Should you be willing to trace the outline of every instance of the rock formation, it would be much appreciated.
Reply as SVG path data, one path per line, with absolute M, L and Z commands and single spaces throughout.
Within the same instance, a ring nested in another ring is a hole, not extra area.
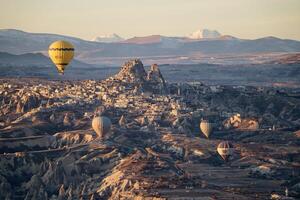
M 28 190 L 27 194 L 25 198 L 27 200 L 49 199 L 46 191 L 45 190 L 45 186 L 40 176 L 36 175 L 33 175 L 30 180 L 26 185 L 26 187 Z
M 241 118 L 241 115 L 239 114 L 235 114 L 228 119 L 223 122 L 225 128 L 228 129 L 233 128 L 240 129 L 255 130 L 259 129 L 259 124 L 257 119 L 253 118 Z
M 120 71 L 115 77 L 116 79 L 121 80 L 124 82 L 132 83 L 135 85 L 135 89 L 134 93 L 138 93 L 140 91 L 150 91 L 156 93 L 165 93 L 166 91 L 166 84 L 157 64 L 152 65 L 150 70 L 147 74 L 142 63 L 139 59 L 134 59 L 136 60 L 131 60 L 125 63 L 122 67 Z
M 156 93 L 165 93 L 166 91 L 166 84 L 164 79 L 161 73 L 157 64 L 153 64 L 152 66 L 151 64 L 151 68 L 147 75 L 147 79 L 148 83 Z
M 55 81 L 40 79 L 0 79 L 0 199 L 150 199 L 194 199 L 200 197 L 204 199 L 269 199 L 271 194 L 282 196 L 287 188 L 289 198 L 299 198 L 299 176 L 300 100 L 297 96 L 297 90 L 292 89 L 262 88 L 251 86 L 209 86 L 202 83 L 174 83 L 166 82 L 157 65 L 152 65 L 147 73 L 140 60 L 130 60 L 124 64 L 118 74 L 105 80 L 63 81 Z M 103 115 L 109 118 L 110 131 L 107 137 L 97 137 L 92 127 L 92 118 Z M 216 152 L 218 144 L 226 140 L 233 144 L 234 153 L 226 163 Z M 209 140 L 203 137 L 199 129 L 200 119 L 206 119 L 213 123 L 214 129 Z
M 139 59 L 133 59 L 135 60 L 131 60 L 122 65 L 120 72 L 114 77 L 125 82 L 134 83 L 141 83 L 141 84 L 146 80 L 147 74 L 142 63 Z

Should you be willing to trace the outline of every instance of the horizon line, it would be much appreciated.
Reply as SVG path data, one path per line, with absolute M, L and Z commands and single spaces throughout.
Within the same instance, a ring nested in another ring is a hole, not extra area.
M 34 32 L 20 29 L 14 28 L 0 28 L 0 31 L 7 30 L 17 31 L 26 33 L 35 34 L 44 34 L 57 35 L 70 37 L 86 41 L 91 42 L 95 42 L 97 41 L 92 41 L 92 39 L 86 39 L 79 36 L 66 34 L 57 33 L 47 32 Z M 157 36 L 168 37 L 172 37 L 177 38 L 175 37 L 184 38 L 189 38 L 188 35 L 181 36 L 175 35 L 168 35 L 158 34 L 154 34 L 139 36 L 138 35 L 130 37 L 123 37 L 120 35 L 114 32 L 110 34 L 115 34 L 119 36 L 124 39 L 124 41 L 135 38 L 140 38 L 144 37 Z M 283 38 L 271 35 L 262 36 L 257 38 L 240 38 L 232 35 L 226 34 L 221 34 L 220 32 L 221 36 L 220 37 L 224 36 L 228 36 L 236 38 L 242 40 L 254 40 L 266 38 L 274 38 L 284 40 L 290 40 L 299 41 L 300 43 L 300 39 Z M 97 36 L 93 37 L 95 38 L 101 36 L 101 35 Z M 198 29 L 198 30 L 202 30 L 206 29 L 206 28 L 202 29 Z M 214 29 L 207 29 L 209 30 L 216 30 Z M 107 34 L 103 34 L 102 36 L 105 35 L 109 35 Z M 211 39 L 209 38 L 202 38 L 205 39 Z M 196 40 L 201 40 L 199 39 L 193 39 Z

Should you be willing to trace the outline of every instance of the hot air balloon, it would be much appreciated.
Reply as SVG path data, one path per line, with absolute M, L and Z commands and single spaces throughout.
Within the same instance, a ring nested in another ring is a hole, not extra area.
M 64 71 L 71 60 L 73 59 L 74 55 L 74 47 L 71 43 L 64 41 L 55 41 L 50 45 L 48 50 L 49 56 L 54 64 L 55 64 L 57 69 L 60 74 L 64 74 Z
M 228 141 L 224 141 L 220 143 L 217 148 L 217 151 L 222 158 L 226 161 L 230 155 L 231 156 L 234 152 L 234 148 L 233 145 L 229 142 Z
M 202 120 L 200 124 L 200 129 L 204 135 L 205 135 L 208 139 L 212 131 L 213 127 L 212 123 L 211 123 L 207 120 Z
M 108 117 L 102 116 L 98 116 L 100 117 L 94 117 L 92 121 L 92 127 L 99 137 L 102 138 L 106 136 L 109 132 L 111 128 L 111 121 Z
M 126 120 L 124 116 L 125 115 L 122 115 L 119 121 L 119 123 L 120 127 L 124 128 L 126 125 Z

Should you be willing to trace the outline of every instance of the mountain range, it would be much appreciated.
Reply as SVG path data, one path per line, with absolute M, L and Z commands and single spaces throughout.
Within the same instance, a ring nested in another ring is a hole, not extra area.
M 154 42 L 155 40 L 159 35 L 153 35 L 149 37 L 145 37 L 148 38 L 144 41 L 142 41 L 144 37 L 134 37 L 127 40 L 121 37 L 115 33 L 112 34 L 102 35 L 94 38 L 90 41 L 109 43 L 119 42 L 132 43 L 130 42 L 139 43 L 148 43 L 152 41 L 154 38 Z M 199 29 L 194 32 L 188 35 L 186 38 L 198 40 L 201 39 L 216 39 L 222 37 L 222 36 L 219 32 L 215 30 L 203 29 Z
M 89 41 L 74 37 L 55 34 L 41 33 L 30 33 L 18 30 L 10 29 L 2 29 L 0 32 L 0 52 L 4 52 L 12 54 L 42 53 L 46 56 L 48 47 L 53 41 L 60 40 L 66 40 L 74 44 L 76 51 L 75 58 L 80 61 L 91 64 L 104 65 L 118 65 L 129 58 L 138 57 L 144 59 L 146 64 L 150 62 L 166 63 L 179 61 L 183 59 L 185 63 L 194 63 L 192 59 L 205 55 L 209 56 L 224 55 L 232 55 L 236 56 L 240 55 L 249 54 L 272 53 L 277 52 L 287 53 L 292 52 L 300 52 L 300 42 L 294 40 L 282 39 L 274 37 L 266 37 L 252 40 L 246 39 L 240 39 L 232 36 L 222 35 L 216 31 L 208 31 L 202 30 L 195 32 L 188 37 L 174 37 L 155 35 L 140 37 L 135 37 L 125 40 L 119 38 L 119 41 L 109 41 L 109 39 L 105 41 L 105 37 L 100 37 L 94 41 Z M 119 36 L 113 34 L 113 38 L 118 38 Z

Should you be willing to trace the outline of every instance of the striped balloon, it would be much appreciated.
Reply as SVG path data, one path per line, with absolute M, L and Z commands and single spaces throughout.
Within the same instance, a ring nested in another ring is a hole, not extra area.
M 55 41 L 49 46 L 48 53 L 50 58 L 55 65 L 59 73 L 63 75 L 64 71 L 71 60 L 73 59 L 74 55 L 74 47 L 71 43 L 64 41 Z

